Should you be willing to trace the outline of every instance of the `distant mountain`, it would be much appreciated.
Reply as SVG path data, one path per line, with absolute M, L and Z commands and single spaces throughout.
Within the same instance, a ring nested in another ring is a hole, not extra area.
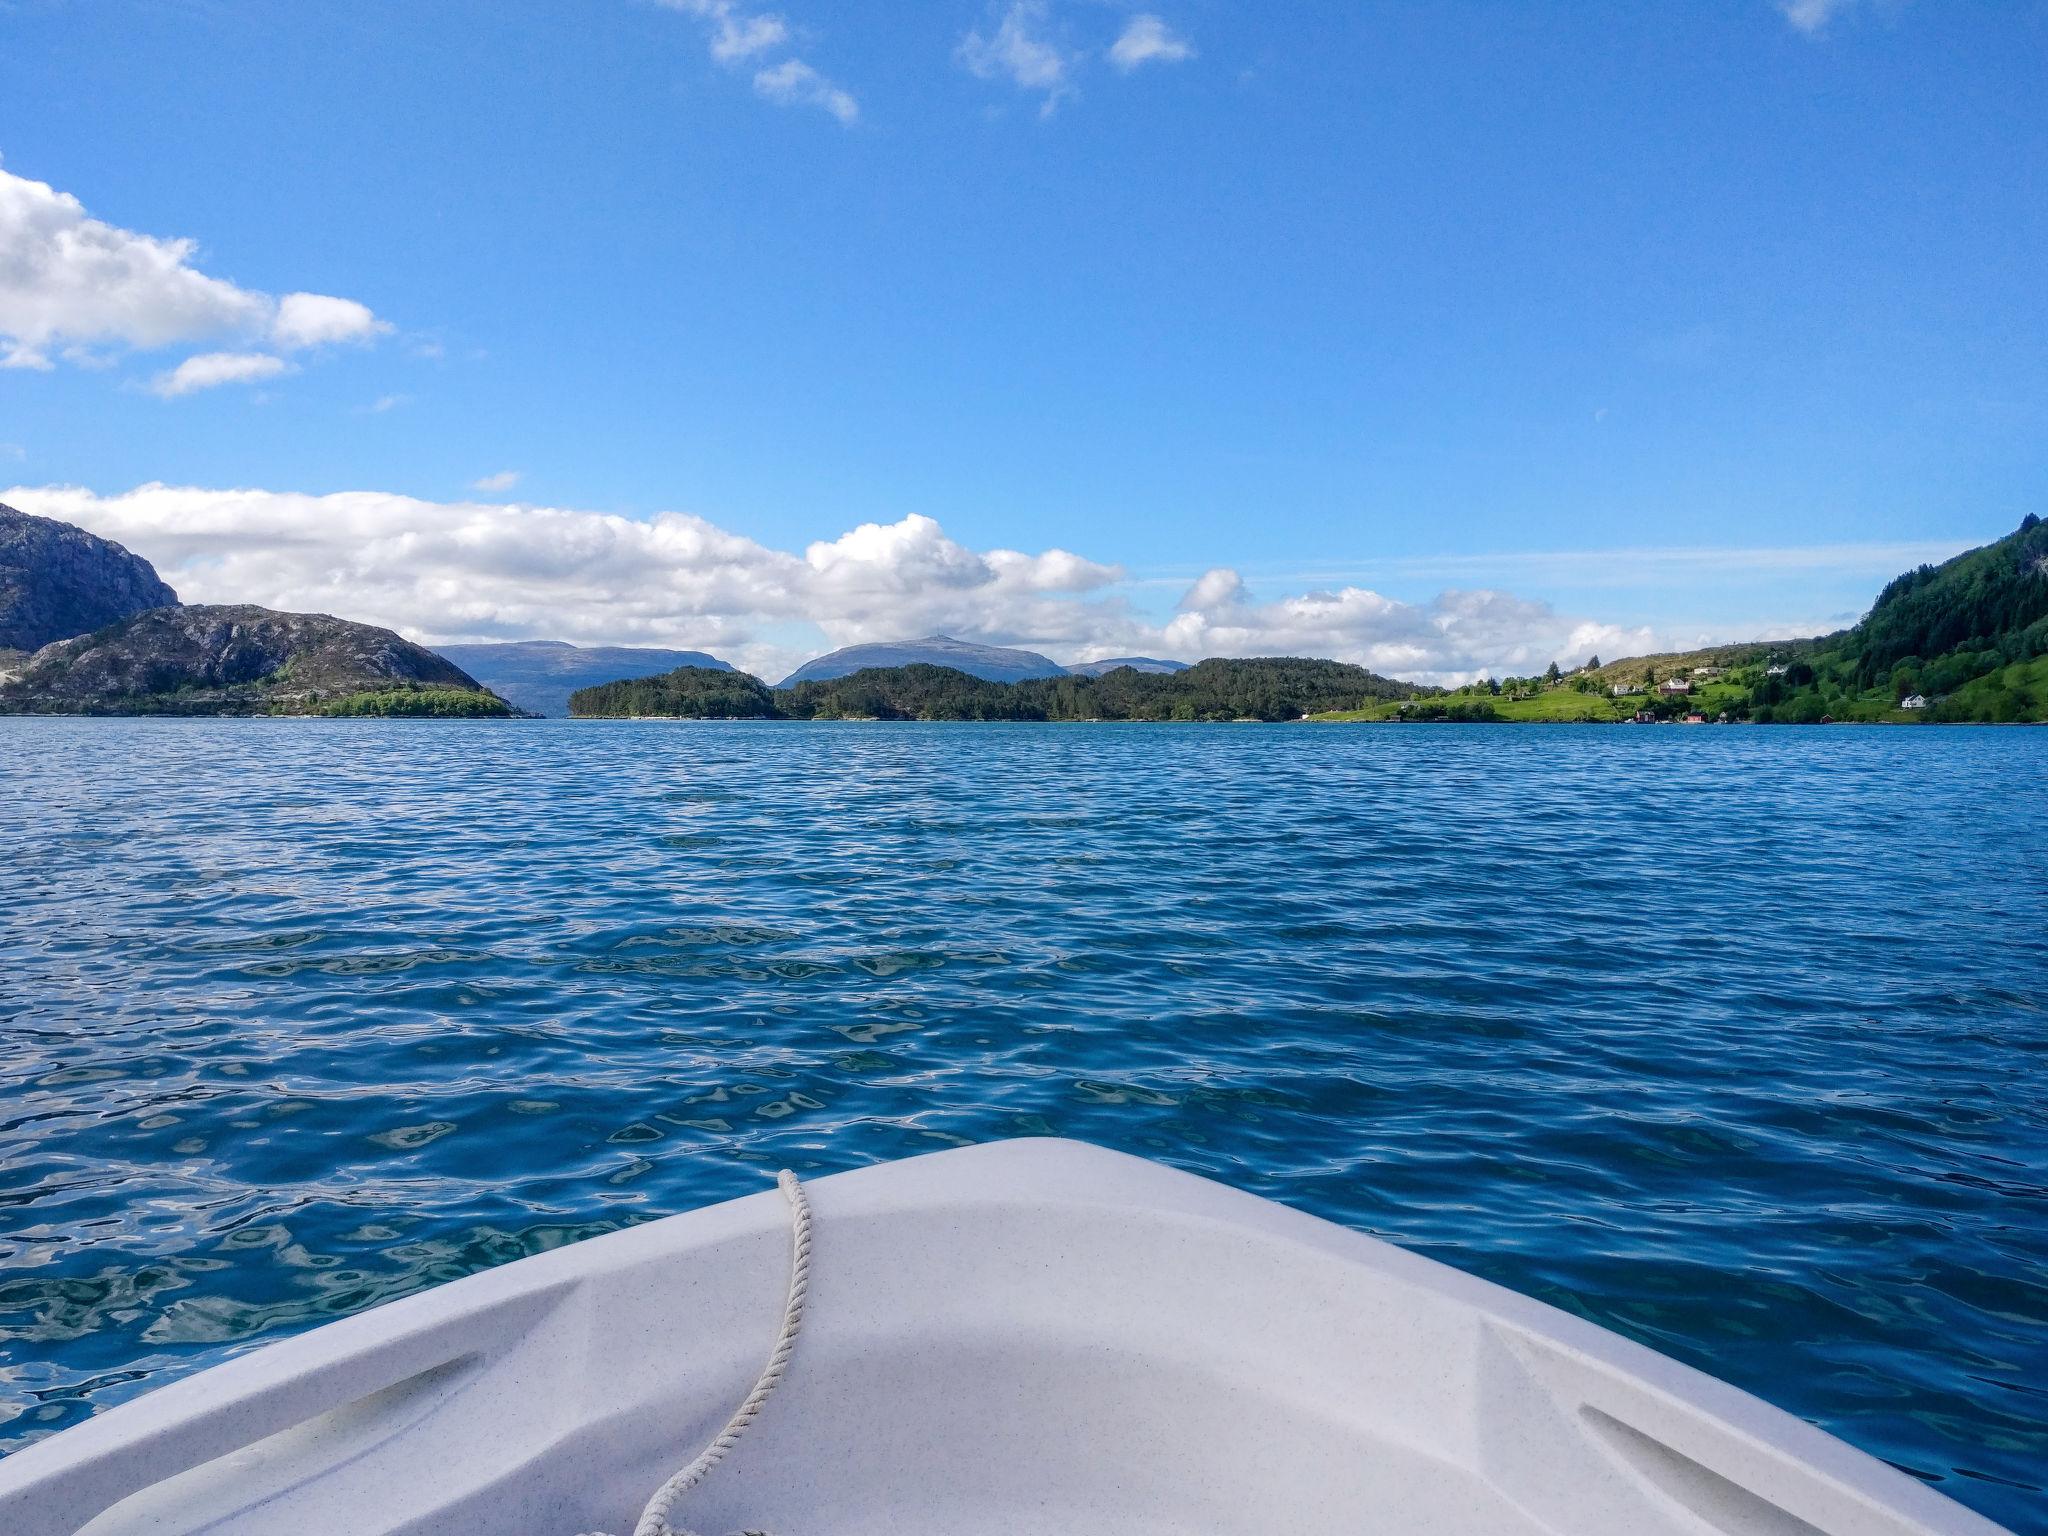
M 89 634 L 43 646 L 0 685 L 0 713 L 225 715 L 319 714 L 507 716 L 514 712 L 454 664 L 388 630 L 321 615 L 295 614 L 239 605 L 155 608 Z
M 776 686 L 786 689 L 799 683 L 831 680 L 869 669 L 925 665 L 948 668 L 986 681 L 1007 683 L 1068 675 L 1067 670 L 1043 656 L 1029 651 L 986 646 L 935 635 L 908 641 L 859 645 L 843 648 L 805 663 Z
M 1122 667 L 1129 667 L 1141 674 L 1171 674 L 1187 670 L 1190 664 L 1174 660 L 1142 657 L 1120 657 L 1070 665 L 1066 670 L 1072 675 L 1097 677 Z
M 177 595 L 145 560 L 117 544 L 60 521 L 27 514 L 0 504 L 0 650 L 31 652 L 51 643 L 85 634 L 140 612 L 177 604 Z
M 623 679 L 644 678 L 686 667 L 730 672 L 729 663 L 698 651 L 629 647 L 581 647 L 561 641 L 525 641 L 441 646 L 437 652 L 517 707 L 541 716 L 560 717 L 570 715 L 570 695 L 578 690 Z

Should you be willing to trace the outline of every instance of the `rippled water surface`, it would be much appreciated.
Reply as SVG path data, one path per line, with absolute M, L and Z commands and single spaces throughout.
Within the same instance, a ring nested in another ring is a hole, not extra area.
M 757 1190 L 775 1165 L 815 1174 L 987 1138 L 1060 1133 L 1159 1158 L 1384 1236 L 1587 1316 L 1760 1393 L 2021 1530 L 2048 1530 L 2048 731 L 403 723 L 0 720 L 0 1448 L 13 1447 L 247 1345 L 614 1226 Z

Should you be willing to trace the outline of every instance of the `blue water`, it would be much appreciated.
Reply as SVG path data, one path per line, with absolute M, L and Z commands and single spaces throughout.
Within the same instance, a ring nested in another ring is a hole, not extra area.
M 0 1448 L 11 1448 L 250 1344 L 614 1226 L 757 1190 L 778 1164 L 814 1174 L 993 1137 L 1067 1134 L 1162 1159 L 1378 1234 L 1594 1319 L 1766 1396 L 2022 1531 L 2048 1526 L 2048 730 L 1668 729 L 82 721 L 0 720 Z

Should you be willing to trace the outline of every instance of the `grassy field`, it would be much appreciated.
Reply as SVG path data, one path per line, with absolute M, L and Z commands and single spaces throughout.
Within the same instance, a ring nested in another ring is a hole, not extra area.
M 1440 706 L 1454 717 L 1491 711 L 1493 719 L 1508 723 L 1621 723 L 1654 706 L 1665 714 L 1701 713 L 1710 721 L 1744 701 L 1763 664 L 1761 654 L 1753 665 L 1725 676 L 1698 681 L 1688 695 L 1668 696 L 1649 690 L 1616 696 L 1608 690 L 1613 682 L 1639 683 L 1648 664 L 1640 658 L 1583 675 L 1601 684 L 1597 692 L 1582 691 L 1569 679 L 1530 692 L 1526 683 L 1496 694 L 1484 686 L 1473 686 L 1423 700 L 1379 702 L 1355 710 L 1318 713 L 1307 717 L 1316 722 L 1384 722 L 1411 716 L 1428 719 Z M 1655 673 L 1662 678 L 1684 670 L 1667 664 L 1672 661 L 1709 665 L 1725 664 L 1727 648 L 1717 653 L 1692 653 L 1667 660 Z M 1763 647 L 1748 647 L 1743 650 L 1763 652 Z
M 1617 723 L 1631 719 L 1650 702 L 1645 694 L 1617 696 L 1582 692 L 1569 687 L 1556 687 L 1521 698 L 1493 695 L 1486 689 L 1461 690 L 1422 702 L 1426 705 L 1489 707 L 1500 721 L 1512 723 Z M 1402 718 L 1402 703 L 1388 702 L 1350 711 L 1320 713 L 1307 717 L 1316 722 L 1361 722 L 1390 721 Z M 1708 684 L 1683 701 L 1681 713 L 1696 710 L 1713 719 L 1727 701 L 1742 694 L 1740 688 Z
M 1845 691 L 1843 669 L 1822 663 L 1817 681 L 1814 666 L 1797 664 L 1802 655 L 1813 655 L 1815 641 L 1761 643 L 1655 657 L 1631 658 L 1548 682 L 1540 678 L 1502 680 L 1498 693 L 1485 683 L 1406 701 L 1376 701 L 1358 709 L 1312 714 L 1307 719 L 1332 722 L 1374 722 L 1441 719 L 1514 723 L 1621 723 L 1647 710 L 1665 718 L 1700 714 L 1710 721 L 1756 717 L 1782 723 L 2012 723 L 2048 719 L 2048 655 L 1996 668 L 1932 699 L 1928 709 L 1899 709 L 1896 692 L 1913 684 L 1891 681 L 1857 692 Z M 1662 695 L 1650 679 L 1689 678 L 1694 666 L 1719 668 L 1718 677 L 1694 679 L 1687 695 Z M 1782 663 L 1805 678 L 1795 685 L 1770 677 L 1769 668 Z M 1636 687 L 1639 691 L 1615 696 L 1614 684 Z

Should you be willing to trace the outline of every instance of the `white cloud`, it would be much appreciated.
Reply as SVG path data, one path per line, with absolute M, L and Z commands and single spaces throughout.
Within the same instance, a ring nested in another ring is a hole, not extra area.
M 1042 94 L 1041 114 L 1050 115 L 1064 98 L 1075 93 L 1070 80 L 1073 59 L 1042 32 L 1048 18 L 1045 0 L 1013 0 L 992 32 L 985 35 L 978 29 L 968 31 L 957 47 L 957 58 L 970 72 L 983 79 L 1005 78 L 1020 89 Z
M 324 495 L 149 485 L 113 497 L 59 486 L 0 490 L 0 501 L 107 535 L 150 559 L 189 602 L 251 602 L 289 610 L 328 612 L 397 629 L 430 643 L 474 639 L 557 638 L 584 643 L 664 644 L 708 649 L 773 681 L 822 648 L 936 632 L 1035 649 L 1067 662 L 1119 655 L 1312 655 L 1356 662 L 1395 677 L 1435 683 L 1536 671 L 1550 663 L 1638 654 L 1750 634 L 1666 634 L 1558 613 L 1548 604 L 1494 589 L 1451 589 L 1424 603 L 1406 603 L 1352 584 L 1259 601 L 1236 571 L 1219 567 L 1189 583 L 1175 612 L 1159 620 L 1132 608 L 1121 569 L 1068 551 L 970 550 L 925 516 L 862 525 L 796 553 L 773 549 L 683 512 L 643 520 L 577 509 L 480 502 L 434 502 L 374 491 Z
M 189 263 L 196 247 L 191 240 L 162 240 L 124 230 L 89 217 L 77 198 L 0 169 L 0 350 L 0 363 L 13 367 L 48 368 L 47 349 L 59 345 L 119 344 L 147 348 L 262 327 L 270 306 L 265 297 L 199 272 Z
M 1188 590 L 1176 615 L 1162 628 L 1160 641 L 1168 655 L 1308 655 L 1347 660 L 1400 679 L 1444 683 L 1485 675 L 1520 675 L 1540 670 L 1554 660 L 1571 666 L 1598 652 L 1611 658 L 1656 648 L 1657 635 L 1649 628 L 1631 628 L 1562 616 L 1545 603 L 1494 590 L 1450 590 L 1421 605 L 1401 602 L 1360 587 L 1310 592 L 1262 604 L 1250 599 L 1237 572 L 1221 569 L 1208 572 Z
M 715 62 L 732 69 L 761 61 L 763 56 L 781 50 L 793 41 L 793 28 L 780 13 L 751 10 L 734 0 L 657 0 L 664 7 L 701 20 L 706 24 L 708 49 Z M 756 94 L 779 105 L 803 105 L 820 107 L 849 127 L 859 118 L 857 100 L 801 58 L 791 57 L 772 65 L 763 63 L 752 76 Z
M 279 299 L 206 274 L 194 267 L 195 241 L 147 236 L 89 217 L 77 197 L 0 169 L 0 367 L 49 369 L 54 354 L 76 362 L 106 361 L 96 348 L 154 349 L 207 340 L 228 340 L 292 350 L 333 342 L 366 340 L 390 328 L 365 306 L 351 299 L 297 292 Z M 158 380 L 158 393 L 180 393 L 255 373 L 222 374 L 221 357 L 253 358 L 252 352 L 206 354 Z M 274 358 L 268 377 L 288 370 Z
M 1836 15 L 1849 9 L 1856 0 L 1778 0 L 1778 8 L 1790 24 L 1796 29 L 1810 36 L 1820 35 Z
M 1865 9 L 1866 0 L 1774 0 L 1776 8 L 1790 25 L 1807 36 L 1817 38 L 1825 35 L 1833 22 L 1853 12 Z M 1910 4 L 1912 0 L 1877 0 L 1870 7 L 1881 21 L 1893 21 Z
M 752 79 L 756 93 L 780 105 L 815 105 L 829 112 L 843 124 L 851 126 L 858 118 L 858 104 L 852 96 L 823 77 L 809 65 L 798 59 L 791 58 L 778 65 L 758 71 Z
M 284 350 L 298 350 L 322 345 L 366 341 L 391 330 L 389 323 L 379 320 L 365 304 L 343 298 L 302 292 L 289 294 L 280 299 L 270 327 L 271 342 Z
M 294 371 L 292 364 L 270 354 L 217 352 L 190 356 L 172 370 L 158 375 L 150 385 L 152 392 L 169 399 L 229 384 L 258 382 Z
M 516 486 L 521 477 L 520 471 L 507 469 L 482 476 L 472 483 L 472 489 L 482 492 L 500 492 L 509 490 Z
M 414 397 L 408 394 L 395 393 L 379 396 L 367 406 L 360 408 L 364 413 L 383 414 L 410 405 Z
M 1473 583 L 1535 580 L 1576 589 L 1694 585 L 1708 578 L 1810 573 L 1835 578 L 1885 578 L 1922 563 L 1939 563 L 1970 547 L 1964 540 L 1851 542 L 1798 546 L 1628 546 L 1562 550 L 1475 552 L 1379 558 L 1366 567 L 1326 562 L 1258 573 L 1267 583 L 1319 583 L 1394 577 Z
M 1171 30 L 1162 18 L 1153 14 L 1140 14 L 1132 17 L 1109 50 L 1110 61 L 1121 71 L 1128 73 L 1148 63 L 1177 63 L 1193 58 L 1195 50 L 1186 40 Z
M 789 40 L 790 30 L 785 18 L 775 13 L 748 13 L 729 0 L 662 0 L 665 4 L 710 22 L 710 51 L 714 59 L 723 64 L 732 65 L 781 46 Z

